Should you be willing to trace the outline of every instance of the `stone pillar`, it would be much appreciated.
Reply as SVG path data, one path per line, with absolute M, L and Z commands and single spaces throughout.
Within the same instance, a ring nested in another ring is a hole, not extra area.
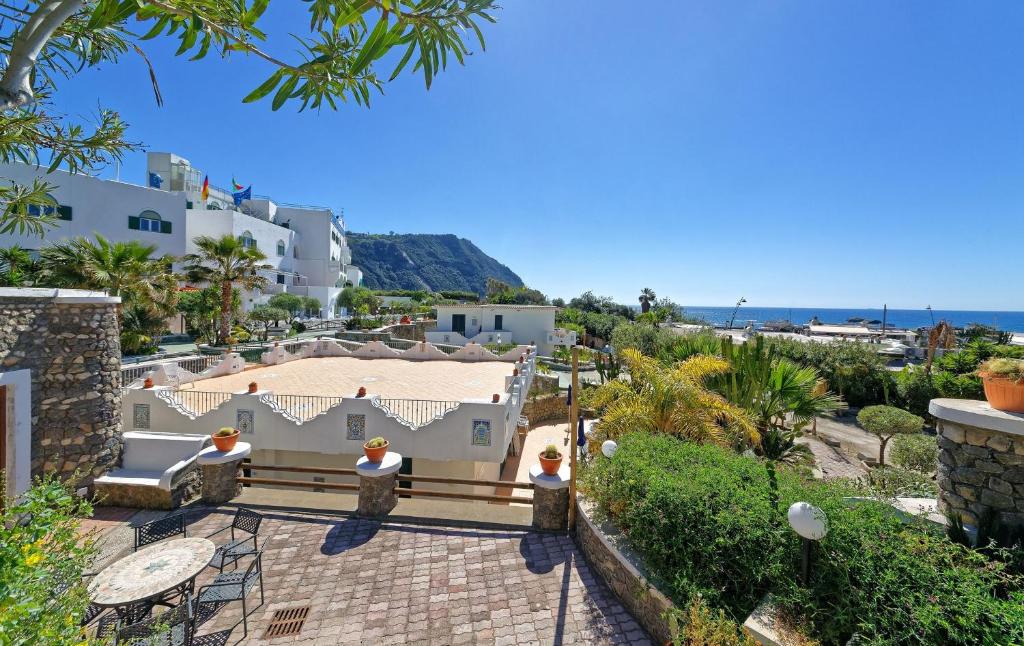
M 226 452 L 218 451 L 215 446 L 209 447 L 200 452 L 196 460 L 202 470 L 202 501 L 207 504 L 216 505 L 226 502 L 240 495 L 242 490 L 241 483 L 237 482 L 237 473 L 243 459 L 251 453 L 251 445 L 244 442 L 237 442 L 235 446 L 231 451 Z
M 570 470 L 566 464 L 561 467 L 556 475 L 544 474 L 539 464 L 530 467 L 529 478 L 534 485 L 533 506 L 533 526 L 538 529 L 548 531 L 566 531 L 568 522 Z
M 118 317 L 120 298 L 90 291 L 46 288 L 2 288 L 0 292 L 0 372 L 29 370 L 31 378 L 31 417 L 29 465 L 14 465 L 13 474 L 29 469 L 31 477 L 54 473 L 67 478 L 77 471 L 81 477 L 80 485 L 91 487 L 92 480 L 119 463 L 122 448 L 120 371 L 121 363 Z
M 929 412 L 937 418 L 938 443 L 940 449 L 937 479 L 940 490 L 939 508 L 943 513 L 959 516 L 965 525 L 976 526 L 980 516 L 990 510 L 998 514 L 1004 524 L 1024 526 L 1024 415 L 997 411 L 983 401 L 948 399 L 935 399 L 930 402 Z
M 397 505 L 397 497 L 394 492 L 396 484 L 396 475 L 401 468 L 402 456 L 394 452 L 387 452 L 382 462 L 378 463 L 369 462 L 365 456 L 357 461 L 356 469 L 360 478 L 358 500 L 358 516 L 373 518 L 384 518 Z

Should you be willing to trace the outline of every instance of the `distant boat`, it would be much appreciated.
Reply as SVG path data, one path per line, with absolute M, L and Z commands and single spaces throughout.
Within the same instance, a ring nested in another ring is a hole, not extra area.
M 862 323 L 866 320 L 865 319 L 861 317 L 851 317 L 847 319 L 848 324 L 849 323 Z

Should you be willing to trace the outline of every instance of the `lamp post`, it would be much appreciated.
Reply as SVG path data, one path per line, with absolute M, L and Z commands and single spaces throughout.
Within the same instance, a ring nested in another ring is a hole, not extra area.
M 802 558 L 801 579 L 804 586 L 808 585 L 809 581 L 812 541 L 819 541 L 828 534 L 828 523 L 827 518 L 822 510 L 806 502 L 796 502 L 789 507 L 787 514 L 788 521 L 792 528 L 802 538 Z
M 735 318 L 737 314 L 738 310 L 742 304 L 746 302 L 746 299 L 742 296 L 737 302 L 732 313 L 729 324 L 728 329 L 732 329 Z
M 617 450 L 617 443 L 610 439 L 603 442 L 601 448 L 603 455 L 608 458 L 612 458 Z

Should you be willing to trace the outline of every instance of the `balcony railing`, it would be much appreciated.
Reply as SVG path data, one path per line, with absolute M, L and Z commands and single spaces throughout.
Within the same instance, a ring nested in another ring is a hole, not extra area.
M 297 395 L 268 393 L 260 396 L 260 401 L 270 406 L 273 410 L 298 423 L 306 422 L 327 412 L 343 402 L 343 397 L 336 396 Z
M 369 400 L 373 406 L 384 412 L 386 416 L 394 419 L 412 430 L 416 430 L 432 422 L 442 418 L 459 407 L 461 402 L 453 401 L 406 399 L 397 399 L 374 397 Z

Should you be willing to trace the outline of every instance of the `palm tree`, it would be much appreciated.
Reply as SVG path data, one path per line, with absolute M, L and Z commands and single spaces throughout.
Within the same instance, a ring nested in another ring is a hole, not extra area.
M 642 313 L 645 314 L 650 310 L 652 304 L 656 299 L 656 293 L 650 288 L 643 288 L 639 300 Z
M 6 248 L 0 248 L 0 270 L 8 272 L 24 270 L 33 262 L 29 252 L 17 245 Z
M 0 248 L 0 286 L 20 287 L 28 283 L 32 270 L 33 262 L 29 252 L 17 245 L 6 248 Z
M 930 374 L 936 351 L 938 348 L 949 349 L 956 347 L 956 336 L 954 328 L 943 319 L 929 331 L 927 350 L 927 356 L 925 368 L 925 373 Z
M 763 337 L 758 336 L 754 341 L 735 347 L 728 338 L 722 344 L 722 352 L 733 368 L 727 376 L 716 379 L 715 388 L 731 402 L 747 411 L 762 438 L 761 453 L 767 458 L 782 461 L 793 461 L 785 458 L 786 449 L 796 446 L 794 441 L 797 433 L 818 416 L 846 407 L 841 398 L 829 391 L 827 384 L 820 378 L 816 369 L 802 366 L 779 356 L 774 346 L 766 346 Z M 801 453 L 806 453 L 801 449 L 794 449 Z
M 672 434 L 690 440 L 737 447 L 756 444 L 759 438 L 755 428 L 744 411 L 708 389 L 705 382 L 710 378 L 728 372 L 729 364 L 720 358 L 700 355 L 692 357 L 672 367 L 666 367 L 635 349 L 622 351 L 622 358 L 629 371 L 630 381 L 612 380 L 599 387 L 594 398 L 595 406 L 604 409 L 600 428 L 612 437 L 634 430 Z
M 264 287 L 269 281 L 258 272 L 272 269 L 271 265 L 262 263 L 267 257 L 256 248 L 246 247 L 237 237 L 225 235 L 219 238 L 203 236 L 194 239 L 194 244 L 199 248 L 199 253 L 184 256 L 185 269 L 190 280 L 205 281 L 220 287 L 221 295 L 220 327 L 218 333 L 218 343 L 225 344 L 230 332 L 230 316 L 232 307 L 232 292 L 234 285 L 250 291 Z
M 82 237 L 56 243 L 43 249 L 40 254 L 40 271 L 42 279 L 47 285 L 107 291 L 111 295 L 121 297 L 125 306 L 138 306 L 152 308 L 162 317 L 173 316 L 177 297 L 177 277 L 172 270 L 173 256 L 154 257 L 156 245 L 145 245 L 137 241 L 112 242 L 97 234 L 95 243 Z

